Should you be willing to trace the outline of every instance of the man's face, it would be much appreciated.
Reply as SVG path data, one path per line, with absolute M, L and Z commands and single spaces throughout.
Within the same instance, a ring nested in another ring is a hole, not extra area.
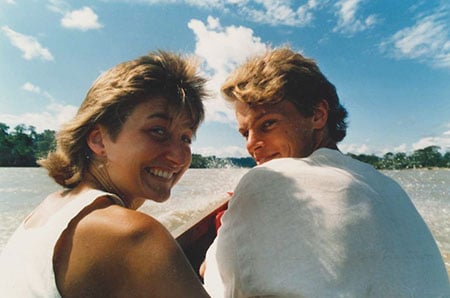
M 275 158 L 288 157 L 305 157 L 310 155 L 313 151 L 316 144 L 315 135 L 315 128 L 314 117 L 305 117 L 301 115 L 292 103 L 287 100 L 283 100 L 278 103 L 274 104 L 253 105 L 251 106 L 246 103 L 236 102 L 235 109 L 239 131 L 246 140 L 246 146 L 249 153 L 255 160 L 257 164 L 261 164 Z

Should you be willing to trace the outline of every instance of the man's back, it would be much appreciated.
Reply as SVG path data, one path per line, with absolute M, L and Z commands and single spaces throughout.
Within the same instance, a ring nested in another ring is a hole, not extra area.
M 226 297 L 272 296 L 295 297 L 340 297 L 445 297 L 450 294 L 447 275 L 438 249 L 430 232 L 405 192 L 392 180 L 367 165 L 354 160 L 334 150 L 320 149 L 305 159 L 277 159 L 251 170 L 240 182 L 231 201 L 215 244 L 207 258 L 206 287 L 215 277 L 214 270 L 216 257 L 219 271 L 225 282 Z

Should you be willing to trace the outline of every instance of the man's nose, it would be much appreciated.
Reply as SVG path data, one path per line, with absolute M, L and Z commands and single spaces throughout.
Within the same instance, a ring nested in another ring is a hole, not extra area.
M 248 151 L 252 156 L 252 153 L 259 149 L 259 148 L 263 147 L 264 143 L 263 140 L 260 135 L 254 132 L 255 131 L 250 131 L 248 134 L 246 145 Z

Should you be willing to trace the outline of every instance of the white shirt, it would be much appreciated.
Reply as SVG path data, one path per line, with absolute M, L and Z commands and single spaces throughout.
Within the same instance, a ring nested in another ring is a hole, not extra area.
M 16 298 L 37 297 L 61 297 L 56 285 L 55 277 L 53 269 L 53 254 L 55 245 L 62 233 L 67 227 L 71 220 L 75 217 L 86 207 L 98 198 L 106 195 L 112 198 L 116 203 L 124 207 L 124 203 L 116 195 L 93 189 L 80 194 L 79 197 L 68 203 L 50 217 L 48 221 L 42 226 L 26 229 L 23 222 L 14 233 L 2 251 L 0 258 L 0 297 Z
M 429 230 L 409 198 L 399 185 L 370 166 L 330 149 L 318 149 L 310 157 L 302 159 L 286 158 L 273 160 L 251 170 L 242 179 L 238 185 L 223 217 L 217 238 L 206 254 L 205 287 L 212 297 L 421 297 L 450 297 L 449 281 L 441 255 Z

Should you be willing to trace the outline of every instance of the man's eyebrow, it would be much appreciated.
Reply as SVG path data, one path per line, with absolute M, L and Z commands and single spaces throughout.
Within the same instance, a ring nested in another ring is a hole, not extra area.
M 257 121 L 264 117 L 264 116 L 269 115 L 274 113 L 269 111 L 270 112 L 268 112 L 264 110 L 265 111 L 262 111 L 255 116 L 254 120 Z
M 262 118 L 267 115 L 270 115 L 274 113 L 274 112 L 273 112 L 262 111 L 256 115 L 252 122 L 256 122 L 260 120 Z M 238 127 L 238 131 L 241 133 L 245 132 L 248 129 L 244 127 Z
M 247 131 L 246 130 L 246 129 L 241 127 L 238 127 L 238 132 L 242 134 Z
M 262 118 L 268 115 L 276 114 L 276 112 L 268 111 L 264 110 L 262 111 L 261 111 L 254 117 L 253 122 L 257 122 L 258 121 Z

